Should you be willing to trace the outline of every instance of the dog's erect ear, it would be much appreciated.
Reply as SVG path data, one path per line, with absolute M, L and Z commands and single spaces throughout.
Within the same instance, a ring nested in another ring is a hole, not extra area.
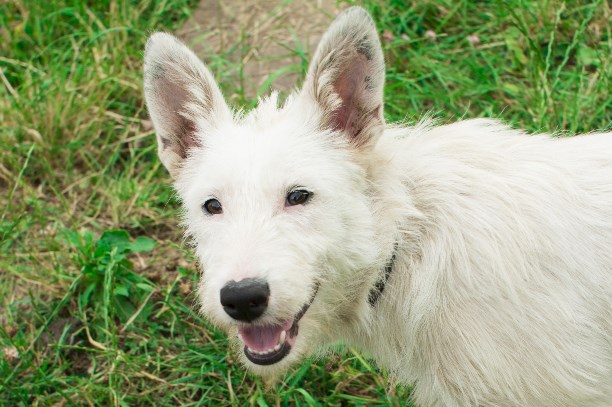
M 338 15 L 323 37 L 312 60 L 302 92 L 315 101 L 323 113 L 323 125 L 344 132 L 355 145 L 363 145 L 380 134 L 384 126 L 383 109 L 383 91 L 385 72 L 384 59 L 380 42 L 373 20 L 363 8 L 353 7 Z
M 161 160 L 172 176 L 176 176 L 189 149 L 201 145 L 202 141 L 200 137 L 222 120 L 231 120 L 232 114 L 211 74 L 198 57 L 175 37 L 164 33 L 156 33 L 148 40 L 145 51 L 144 76 L 144 85 L 146 102 L 157 135 L 158 151 Z

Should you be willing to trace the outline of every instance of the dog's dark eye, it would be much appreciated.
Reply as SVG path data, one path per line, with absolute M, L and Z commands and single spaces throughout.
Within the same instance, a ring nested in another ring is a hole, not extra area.
M 304 190 L 294 190 L 289 193 L 286 198 L 286 206 L 293 206 L 297 205 L 304 204 L 308 201 L 311 195 L 312 194 L 308 191 Z
M 202 208 L 208 213 L 212 215 L 219 214 L 223 212 L 221 204 L 217 199 L 209 199 L 203 204 Z

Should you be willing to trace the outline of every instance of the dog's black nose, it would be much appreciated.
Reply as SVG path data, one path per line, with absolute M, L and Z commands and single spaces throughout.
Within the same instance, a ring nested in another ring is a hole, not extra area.
M 250 322 L 262 315 L 267 308 L 270 291 L 267 282 L 256 278 L 247 278 L 238 282 L 234 281 L 228 282 L 220 291 L 220 301 L 226 313 L 231 317 L 240 321 Z

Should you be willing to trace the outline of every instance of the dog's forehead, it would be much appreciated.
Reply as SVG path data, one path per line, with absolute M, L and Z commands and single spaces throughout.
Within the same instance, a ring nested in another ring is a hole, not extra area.
M 233 123 L 218 128 L 215 132 L 204 137 L 205 142 L 202 148 L 195 152 L 190 161 L 190 174 L 198 174 L 196 188 L 219 193 L 229 189 L 248 189 L 271 192 L 280 188 L 289 188 L 293 186 L 302 186 L 333 172 L 332 167 L 344 161 L 342 149 L 336 145 L 325 135 L 315 129 L 281 121 L 255 127 L 251 124 Z

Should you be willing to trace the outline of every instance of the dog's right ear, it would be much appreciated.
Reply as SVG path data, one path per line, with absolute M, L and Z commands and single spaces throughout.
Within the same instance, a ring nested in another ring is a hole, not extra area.
M 157 136 L 159 157 L 174 179 L 177 175 L 183 161 L 187 157 L 189 149 L 201 146 L 206 133 L 220 122 L 232 119 L 232 114 L 223 97 L 212 75 L 195 54 L 176 38 L 166 33 L 155 33 L 146 43 L 144 65 L 144 88 L 147 105 Z

